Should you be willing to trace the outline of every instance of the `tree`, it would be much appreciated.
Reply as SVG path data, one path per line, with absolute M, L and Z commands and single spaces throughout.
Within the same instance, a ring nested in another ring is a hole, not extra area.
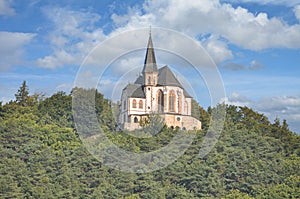
M 192 100 L 192 108 L 191 113 L 193 117 L 201 121 L 202 125 L 202 129 L 205 129 L 209 127 L 210 119 L 210 114 L 201 107 L 197 102 L 198 101 Z
M 24 80 L 21 87 L 20 87 L 18 91 L 15 95 L 16 99 L 16 103 L 17 102 L 23 106 L 27 105 L 29 100 L 29 93 L 28 88 L 26 84 L 26 81 Z
M 276 117 L 274 121 L 273 127 L 274 126 L 278 128 L 280 127 L 280 122 L 279 118 Z
M 3 108 L 1 100 L 0 103 L 0 118 L 3 117 Z
M 226 106 L 226 118 L 222 133 L 215 146 L 206 156 L 199 158 L 199 150 L 203 146 L 206 138 L 210 136 L 207 128 L 203 128 L 196 136 L 192 143 L 182 143 L 190 146 L 184 153 L 171 164 L 159 170 L 147 173 L 126 173 L 105 164 L 109 159 L 96 159 L 86 146 L 91 144 L 98 156 L 104 144 L 99 142 L 102 137 L 91 138 L 94 134 L 99 132 L 98 127 L 99 123 L 107 137 L 112 143 L 126 151 L 138 153 L 150 153 L 162 149 L 172 141 L 178 132 L 164 126 L 159 134 L 151 136 L 139 137 L 130 132 L 115 132 L 111 130 L 113 126 L 113 115 L 111 109 L 111 102 L 95 90 L 77 88 L 70 96 L 61 91 L 38 102 L 38 96 L 30 95 L 26 106 L 21 106 L 16 100 L 5 104 L 0 103 L 0 198 L 118 198 L 122 199 L 157 198 L 222 198 L 226 199 L 245 198 L 300 198 L 300 136 L 288 130 L 288 124 L 283 120 L 281 126 L 279 120 L 273 124 L 265 116 L 246 107 Z M 163 120 L 158 113 L 153 113 L 143 119 L 141 123 L 144 128 L 135 133 L 152 133 L 157 131 L 157 125 L 164 124 Z M 85 143 L 80 140 L 73 124 L 72 115 L 72 96 L 82 98 L 78 100 L 75 109 L 76 113 L 84 112 L 83 116 L 77 116 L 78 121 L 83 121 L 80 127 L 87 138 Z M 206 117 L 217 124 L 215 128 L 219 128 L 219 115 L 223 114 L 224 107 L 222 104 L 215 107 L 208 108 L 211 116 L 201 112 L 201 108 L 196 106 L 194 111 L 202 121 L 201 117 Z M 145 158 L 136 159 L 137 163 L 164 165 L 168 157 L 156 156 L 152 155 L 151 159 Z M 96 128 L 92 131 L 84 126 L 84 122 L 91 123 L 89 113 L 96 114 L 98 120 L 94 120 Z M 112 153 L 112 149 L 103 152 Z M 119 157 L 111 156 L 111 160 Z M 127 160 L 125 156 L 123 160 L 125 164 Z
M 233 190 L 230 192 L 231 193 L 227 195 L 223 198 L 226 199 L 239 199 L 241 198 L 246 199 L 253 199 L 253 197 L 250 197 L 247 193 L 243 193 L 238 190 Z
M 282 126 L 283 130 L 288 131 L 289 131 L 288 125 L 286 119 L 284 119 L 283 122 Z
M 152 113 L 148 115 L 147 118 L 142 119 L 139 123 L 141 127 L 142 127 L 144 132 L 148 134 L 155 135 L 161 131 L 165 125 L 165 121 L 164 120 L 159 114 L 155 113 Z

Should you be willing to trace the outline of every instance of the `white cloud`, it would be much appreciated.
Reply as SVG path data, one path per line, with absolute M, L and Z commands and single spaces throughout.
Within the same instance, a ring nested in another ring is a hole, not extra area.
M 229 97 L 225 97 L 227 98 L 221 100 L 221 102 L 225 102 L 223 103 L 239 106 L 249 106 L 253 104 L 253 103 L 254 102 L 245 96 L 240 95 L 239 93 L 233 92 Z
M 263 5 L 267 4 L 280 5 L 289 6 L 291 7 L 295 5 L 300 4 L 300 1 L 298 0 L 222 0 L 225 2 L 242 3 L 247 3 L 251 2 L 252 3 L 263 4 Z
M 121 26 L 125 25 L 130 21 L 132 16 L 141 14 L 139 8 L 135 7 L 130 7 L 127 9 L 127 13 L 124 15 L 120 16 L 114 13 L 111 16 L 111 18 L 113 21 L 117 26 Z
M 51 47 L 53 51 L 52 54 L 43 57 L 38 59 L 36 63 L 38 67 L 45 68 L 53 69 L 67 65 L 73 64 L 79 66 L 82 62 L 87 54 L 95 47 L 97 43 L 104 40 L 106 37 L 101 28 L 97 28 L 96 24 L 101 18 L 98 14 L 87 12 L 89 11 L 73 11 L 68 9 L 60 8 L 45 8 L 44 12 L 49 19 L 54 25 L 53 30 L 49 33 L 48 37 Z
M 55 49 L 53 55 L 46 56 L 42 58 L 37 59 L 37 61 L 36 62 L 39 67 L 43 68 L 54 69 L 58 67 L 62 67 L 67 64 L 71 64 L 76 61 L 75 57 L 72 55 L 63 50 Z
M 294 11 L 296 17 L 300 22 L 300 5 L 296 5 L 298 6 L 295 6 Z
M 113 68 L 113 72 L 119 75 L 122 74 L 124 74 L 129 71 L 136 67 L 139 67 L 140 70 L 142 70 L 143 62 L 144 57 L 135 55 L 131 56 L 130 56 L 123 58 L 119 59 L 113 66 L 110 66 Z
M 260 50 L 268 48 L 300 48 L 300 24 L 289 25 L 277 17 L 269 18 L 266 13 L 253 14 L 246 9 L 241 7 L 234 8 L 229 4 L 224 3 L 222 4 L 217 0 L 205 0 L 201 1 L 185 0 L 163 0 L 148 0 L 144 5 L 144 13 L 133 12 L 131 16 L 125 15 L 129 19 L 126 27 L 130 28 L 135 27 L 147 26 L 150 24 L 173 29 L 186 33 L 192 36 L 203 35 L 210 33 L 214 35 L 219 39 L 224 38 L 230 43 L 246 49 L 256 50 Z M 229 51 L 225 47 L 224 51 Z
M 217 0 L 204 0 L 200 1 L 186 0 L 147 0 L 143 5 L 143 11 L 136 7 L 129 7 L 127 12 L 123 15 L 112 14 L 113 26 L 117 28 L 108 35 L 104 34 L 101 28 L 97 28 L 95 24 L 102 19 L 98 14 L 85 11 L 74 11 L 62 8 L 47 8 L 43 10 L 54 25 L 54 29 L 48 36 L 53 53 L 38 59 L 36 63 L 40 67 L 53 69 L 72 64 L 77 66 L 81 64 L 87 54 L 95 47 L 97 43 L 102 41 L 121 32 L 143 27 L 156 26 L 174 29 L 186 33 L 194 38 L 200 36 L 204 47 L 217 64 L 221 63 L 226 60 L 234 58 L 227 44 L 234 44 L 245 49 L 258 50 L 269 48 L 300 48 L 300 25 L 289 25 L 277 18 L 269 18 L 266 13 L 260 13 L 256 15 L 241 7 L 234 8 L 229 4 L 224 3 L 222 4 Z M 128 39 L 121 43 L 118 43 L 118 48 L 126 48 L 126 45 L 133 46 L 133 43 L 146 42 L 138 40 L 132 40 Z M 182 49 L 186 47 L 175 40 L 168 45 L 177 45 Z M 107 53 L 114 53 L 115 49 L 112 47 L 107 49 Z M 95 63 L 100 59 L 96 57 L 89 60 Z M 252 63 L 250 67 L 258 66 L 257 63 Z M 156 44 L 163 41 L 155 40 Z M 209 37 L 201 37 L 209 34 Z
M 299 125 L 300 117 L 300 97 L 294 96 L 282 96 L 268 97 L 264 97 L 256 101 L 254 101 L 246 97 L 241 95 L 238 93 L 232 93 L 231 96 L 223 100 L 224 101 L 228 104 L 231 104 L 239 106 L 247 106 L 252 108 L 260 112 L 265 114 L 271 121 L 275 119 L 277 117 L 281 119 L 281 120 L 286 119 L 290 125 L 291 129 L 296 132 L 300 134 L 300 123 Z
M 35 34 L 29 33 L 8 32 L 0 32 L 0 44 L 1 42 L 0 49 L 0 56 L 1 60 L 0 65 L 0 71 L 7 70 L 14 64 L 16 64 L 21 63 L 22 57 L 24 53 L 24 45 L 28 44 L 35 36 Z
M 203 46 L 212 57 L 212 58 L 217 65 L 223 61 L 226 60 L 232 59 L 233 57 L 231 50 L 229 50 L 226 42 L 220 40 L 219 41 L 217 37 L 214 37 L 212 36 L 206 40 L 203 41 Z
M 12 0 L 1 0 L 0 3 L 0 15 L 5 15 L 10 16 L 15 15 L 15 11 L 11 6 L 13 2 Z

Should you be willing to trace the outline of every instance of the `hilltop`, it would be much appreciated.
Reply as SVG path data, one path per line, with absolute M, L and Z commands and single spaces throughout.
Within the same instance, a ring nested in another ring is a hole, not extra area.
M 1 171 L 0 194 L 1 198 L 300 198 L 300 136 L 290 131 L 285 120 L 281 123 L 278 119 L 272 122 L 262 114 L 258 113 L 247 107 L 239 107 L 231 105 L 226 105 L 226 116 L 224 128 L 218 142 L 209 154 L 203 158 L 199 158 L 198 152 L 209 125 L 210 117 L 214 107 L 205 110 L 194 101 L 192 115 L 202 121 L 203 129 L 196 132 L 196 137 L 192 144 L 184 154 L 172 164 L 160 170 L 149 173 L 126 173 L 107 167 L 90 155 L 79 138 L 74 125 L 72 113 L 72 93 L 59 92 L 48 98 L 44 98 L 38 95 L 30 95 L 20 89 L 16 96 L 16 100 L 0 106 L 0 163 Z M 138 139 L 123 133 L 114 131 L 116 125 L 112 108 L 112 103 L 100 93 L 96 91 L 95 109 L 99 123 L 106 134 L 115 144 L 129 151 L 142 152 L 154 151 L 167 144 L 178 131 L 166 127 L 159 133 L 150 138 Z

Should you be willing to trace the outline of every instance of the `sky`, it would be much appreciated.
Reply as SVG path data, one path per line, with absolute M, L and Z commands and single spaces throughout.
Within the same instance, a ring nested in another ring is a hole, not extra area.
M 166 45 L 173 46 L 184 51 L 189 50 L 185 45 L 181 45 L 179 41 L 174 39 L 167 43 L 159 34 L 159 28 L 174 31 L 198 42 L 212 59 L 216 65 L 223 82 L 226 95 L 221 99 L 227 103 L 242 106 L 247 106 L 266 115 L 272 121 L 277 117 L 281 120 L 286 119 L 292 131 L 300 134 L 300 0 L 150 0 L 116 1 L 100 0 L 67 0 L 63 1 L 55 0 L 50 1 L 34 0 L 0 0 L 0 100 L 4 103 L 14 99 L 14 95 L 24 80 L 26 80 L 31 94 L 38 93 L 50 96 L 55 92 L 62 91 L 69 93 L 75 82 L 78 72 L 93 50 L 112 38 L 117 37 L 124 32 L 136 34 L 142 29 L 141 36 L 125 39 L 118 43 L 120 50 L 129 46 L 140 48 L 125 55 L 120 55 L 106 71 L 103 80 L 99 83 L 101 92 L 109 99 L 112 95 L 112 91 L 123 86 L 139 73 L 143 63 L 145 49 L 139 49 L 147 44 L 147 30 L 153 27 L 153 39 L 154 47 Z M 206 108 L 210 105 L 209 92 L 205 86 L 203 79 L 196 77 L 182 60 L 157 49 L 157 58 L 160 63 L 169 65 L 182 81 L 189 80 L 187 85 L 192 88 L 197 87 L 195 96 L 200 105 Z M 85 75 L 87 81 L 93 79 L 93 71 Z M 105 48 L 107 54 L 112 53 L 111 48 Z M 100 59 L 97 66 L 102 67 Z M 115 96 L 120 95 L 117 91 Z

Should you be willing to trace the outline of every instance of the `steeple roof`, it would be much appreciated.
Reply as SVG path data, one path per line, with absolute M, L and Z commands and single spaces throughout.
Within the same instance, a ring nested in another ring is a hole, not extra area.
M 144 66 L 143 71 L 132 85 L 128 85 L 125 89 L 126 91 L 130 93 L 128 96 L 135 97 L 143 97 L 146 95 L 143 91 L 145 72 L 158 72 L 157 82 L 157 86 L 173 86 L 182 88 L 184 96 L 188 98 L 192 98 L 184 88 L 171 70 L 168 66 L 161 67 L 158 71 L 157 67 L 154 50 L 152 40 L 151 33 L 150 31 L 147 49 Z
M 142 71 L 143 73 L 148 72 L 157 72 L 157 67 L 155 55 L 153 45 L 151 34 L 151 32 L 150 30 L 148 43 L 147 48 L 147 50 L 145 58 L 143 71 Z

